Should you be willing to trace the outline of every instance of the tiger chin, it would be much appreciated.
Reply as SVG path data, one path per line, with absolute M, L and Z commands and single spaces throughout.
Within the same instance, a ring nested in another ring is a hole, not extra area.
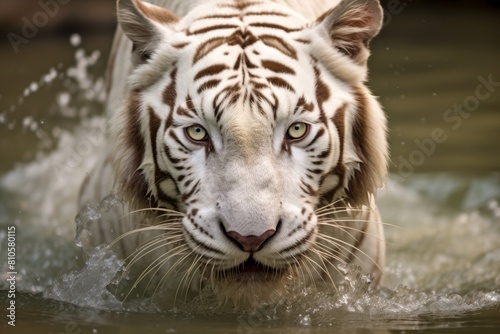
M 375 283 L 381 282 L 385 256 L 383 227 L 373 196 L 386 177 L 388 154 L 385 116 L 379 103 L 366 86 L 369 43 L 381 29 L 383 13 L 378 0 L 309 1 L 307 8 L 292 0 L 239 0 L 157 1 L 119 0 L 117 5 L 119 26 L 111 54 L 108 73 L 108 100 L 109 134 L 96 166 L 82 185 L 79 206 L 98 201 L 113 191 L 124 199 L 124 208 L 111 212 L 89 228 L 88 246 L 109 244 L 126 259 L 125 271 L 141 268 L 132 286 L 143 284 L 174 299 L 185 289 L 195 293 L 208 287 L 222 300 L 254 304 L 263 301 L 277 301 L 294 292 L 294 287 L 322 284 L 333 292 L 344 277 L 337 266 L 352 264 L 373 275 Z

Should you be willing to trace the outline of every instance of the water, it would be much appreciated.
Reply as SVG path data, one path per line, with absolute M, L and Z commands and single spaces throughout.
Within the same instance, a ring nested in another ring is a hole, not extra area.
M 491 74 L 500 81 L 497 64 L 498 47 L 471 42 L 484 57 L 483 61 L 470 61 L 470 54 L 457 54 L 453 40 L 433 48 L 435 56 L 426 53 L 426 44 L 417 37 L 408 46 L 389 25 L 387 36 L 374 46 L 372 85 L 389 112 L 394 167 L 386 188 L 379 193 L 379 206 L 386 226 L 388 255 L 385 281 L 380 288 L 372 287 L 369 277 L 361 275 L 355 267 L 340 268 L 346 277 L 337 294 L 323 287 L 311 288 L 298 287 L 293 297 L 278 304 L 260 306 L 255 310 L 237 310 L 217 304 L 209 291 L 203 291 L 199 298 L 175 308 L 164 308 L 155 301 L 140 299 L 122 305 L 106 288 L 114 280 L 123 263 L 103 247 L 84 254 L 75 244 L 76 201 L 79 185 L 94 162 L 96 152 L 104 138 L 101 131 L 105 120 L 101 115 L 103 81 L 101 75 L 105 57 L 93 49 L 105 50 L 110 41 L 96 37 L 96 46 L 90 47 L 82 36 L 76 35 L 63 42 L 60 50 L 64 61 L 48 61 L 22 86 L 12 88 L 10 98 L 1 90 L 0 129 L 2 153 L 0 184 L 0 259 L 6 259 L 7 227 L 16 226 L 16 286 L 17 328 L 8 327 L 3 314 L 0 326 L 9 333 L 186 333 L 332 333 L 385 333 L 391 331 L 466 332 L 496 333 L 500 327 L 500 172 L 497 136 L 499 95 L 496 91 L 456 133 L 439 118 L 455 102 L 461 102 L 474 92 L 478 76 Z M 450 138 L 411 173 L 401 173 L 398 157 L 409 158 L 416 148 L 414 138 L 426 139 L 435 127 L 445 128 Z M 483 13 L 467 29 L 471 35 L 497 39 L 499 29 L 481 30 L 481 23 L 491 17 Z M 8 301 L 7 262 L 0 260 L 0 298 L 3 311 Z M 81 219 L 90 219 L 102 214 L 115 199 L 112 195 L 106 203 L 82 214 Z M 438 25 L 436 16 L 425 14 L 426 26 L 419 26 L 424 37 Z M 409 26 L 424 19 L 418 13 L 407 16 Z M 463 17 L 457 13 L 451 24 L 460 31 Z M 454 66 L 461 62 L 469 64 L 458 73 Z M 394 16 L 392 24 L 404 24 Z M 444 76 L 452 83 L 444 88 Z

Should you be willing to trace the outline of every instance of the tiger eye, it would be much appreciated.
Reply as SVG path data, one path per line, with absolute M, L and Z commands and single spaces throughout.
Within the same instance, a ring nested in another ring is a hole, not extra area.
M 309 125 L 303 122 L 298 122 L 293 124 L 288 128 L 287 135 L 288 139 L 293 140 L 299 140 L 305 137 L 308 131 Z
M 204 142 L 208 140 L 208 134 L 205 128 L 200 125 L 193 125 L 187 128 L 186 129 L 186 133 L 189 138 L 193 141 L 198 142 Z

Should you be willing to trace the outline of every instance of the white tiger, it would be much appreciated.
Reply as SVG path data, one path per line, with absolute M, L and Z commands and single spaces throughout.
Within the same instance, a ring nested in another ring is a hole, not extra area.
M 155 280 L 155 286 L 178 292 L 181 286 L 195 291 L 202 285 L 210 285 L 221 298 L 253 301 L 282 296 L 293 284 L 326 282 L 334 287 L 339 281 L 338 264 L 354 263 L 380 281 L 384 265 L 385 245 L 382 224 L 372 195 L 383 183 L 387 169 L 386 119 L 379 104 L 366 87 L 368 44 L 381 28 L 382 11 L 378 0 L 308 1 L 280 0 L 229 0 L 155 1 L 155 5 L 137 0 L 118 0 L 118 18 L 120 25 L 112 51 L 108 76 L 111 132 L 97 167 L 83 185 L 80 204 L 94 202 L 114 190 L 124 198 L 126 206 L 122 216 L 105 219 L 91 227 L 90 244 L 115 243 L 128 261 L 127 271 L 135 265 L 143 266 L 142 273 L 135 282 Z

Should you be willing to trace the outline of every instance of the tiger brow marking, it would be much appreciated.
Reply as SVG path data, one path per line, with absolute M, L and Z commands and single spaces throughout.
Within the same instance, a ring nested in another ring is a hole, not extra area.
M 238 25 L 230 24 L 220 24 L 222 25 L 218 25 L 210 26 L 193 31 L 188 31 L 188 35 L 195 35 L 204 34 L 213 31 L 218 30 L 222 30 L 239 28 L 239 26 Z
M 283 64 L 270 60 L 262 60 L 261 65 L 265 68 L 274 72 L 279 73 L 283 73 L 288 74 L 295 75 L 296 73 L 293 69 Z
M 247 12 L 246 11 L 245 16 L 273 16 L 286 17 L 290 16 L 287 14 L 274 11 L 263 11 L 261 12 Z
M 197 112 L 196 108 L 193 103 L 193 101 L 190 95 L 187 95 L 186 100 L 186 104 L 189 110 L 190 111 L 195 114 L 197 114 Z
M 217 64 L 208 67 L 202 70 L 196 75 L 194 80 L 198 80 L 204 77 L 209 76 L 215 75 L 220 73 L 225 70 L 229 67 L 223 64 Z
M 222 81 L 218 79 L 213 79 L 215 80 L 210 80 L 201 85 L 198 89 L 198 94 L 200 94 L 204 91 L 209 89 L 214 88 Z
M 301 96 L 298 101 L 293 113 L 293 115 L 302 114 L 305 112 L 313 112 L 314 110 L 314 106 L 312 102 L 307 102 L 307 101 L 304 96 Z
M 271 78 L 267 78 L 268 82 L 273 85 L 277 87 L 283 88 L 295 93 L 295 89 L 286 81 L 278 77 L 269 77 Z
M 176 114 L 180 116 L 184 116 L 190 118 L 194 118 L 192 114 L 190 113 L 193 111 L 185 109 L 181 106 L 180 105 L 177 109 Z
M 197 50 L 194 57 L 193 61 L 193 65 L 195 64 L 202 59 L 211 52 L 225 43 L 226 39 L 225 37 L 216 37 L 211 39 L 210 39 L 200 45 Z
M 261 35 L 259 39 L 262 42 L 266 45 L 277 50 L 290 57 L 293 59 L 297 60 L 297 51 L 290 45 L 282 39 L 278 37 L 270 35 Z
M 237 14 L 212 14 L 214 15 L 209 15 L 197 18 L 195 21 L 207 20 L 214 19 L 224 19 L 239 18 L 239 15 Z
M 260 28 L 267 28 L 271 29 L 282 30 L 287 33 L 299 31 L 303 29 L 295 29 L 284 27 L 284 26 L 272 23 L 262 22 L 258 22 L 260 23 L 251 23 L 250 25 L 251 27 Z
M 186 42 L 184 43 L 173 44 L 172 46 L 177 49 L 182 49 L 187 46 L 191 44 Z
M 232 3 L 218 4 L 217 6 L 220 8 L 232 8 L 240 10 L 244 10 L 250 7 L 264 3 L 261 1 L 250 1 L 244 2 L 246 1 L 237 1 L 236 3 Z
M 311 42 L 310 40 L 302 39 L 299 38 L 294 40 L 296 41 L 303 44 L 310 44 Z

